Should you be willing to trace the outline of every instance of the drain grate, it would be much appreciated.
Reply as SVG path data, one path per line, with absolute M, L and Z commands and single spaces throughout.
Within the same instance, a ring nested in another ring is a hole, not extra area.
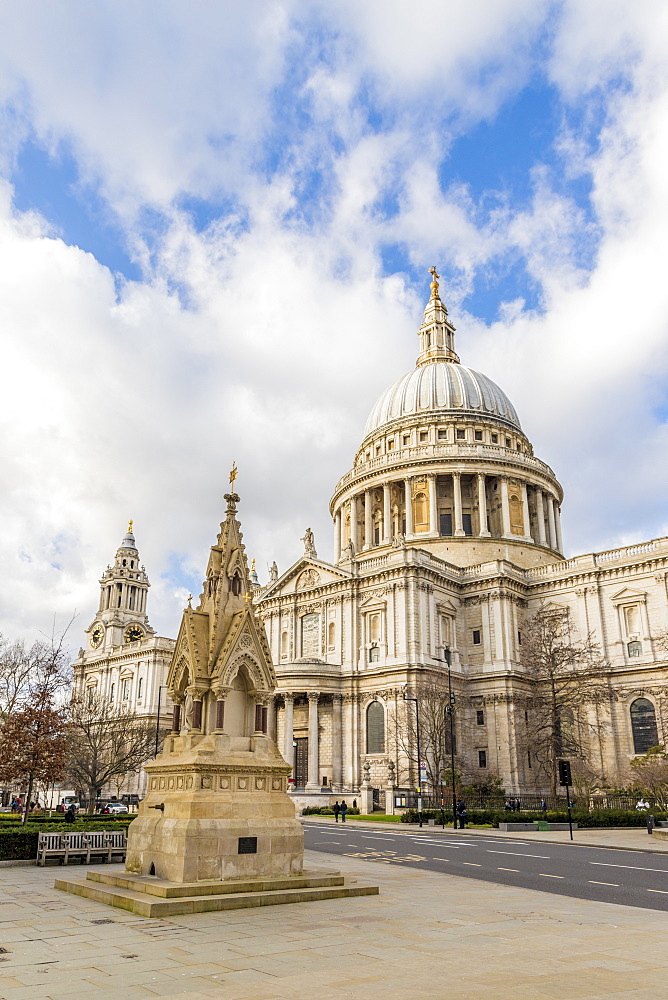
M 97 925 L 112 924 L 116 922 L 111 919 L 107 918 L 97 919 L 91 921 L 91 924 Z

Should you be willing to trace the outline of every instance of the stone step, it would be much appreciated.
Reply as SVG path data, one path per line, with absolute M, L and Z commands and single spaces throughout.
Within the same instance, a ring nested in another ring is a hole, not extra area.
M 115 887 L 165 898 L 191 897 L 205 895 L 219 895 L 246 892 L 259 892 L 277 890 L 339 886 L 344 884 L 344 877 L 337 871 L 307 871 L 298 876 L 281 876 L 223 881 L 213 881 L 179 884 L 151 876 L 142 876 L 129 873 L 118 873 L 99 871 L 88 871 L 86 876 L 87 880 Z
M 165 917 L 184 914 L 246 908 L 260 906 L 314 901 L 324 899 L 335 899 L 378 894 L 378 887 L 351 883 L 336 885 L 247 892 L 223 893 L 216 895 L 204 895 L 174 898 L 151 898 L 144 892 L 139 892 L 126 888 L 108 886 L 95 880 L 62 878 L 55 881 L 55 888 L 99 902 L 129 911 L 144 917 Z

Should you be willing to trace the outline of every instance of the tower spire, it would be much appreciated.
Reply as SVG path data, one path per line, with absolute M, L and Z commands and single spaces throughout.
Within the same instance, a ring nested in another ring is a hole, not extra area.
M 430 288 L 431 295 L 425 310 L 423 322 L 418 332 L 420 339 L 420 353 L 417 360 L 417 366 L 441 360 L 453 363 L 459 363 L 459 358 L 454 349 L 454 338 L 455 328 L 449 319 L 447 309 L 440 297 L 439 282 L 440 276 L 437 272 L 436 267 L 432 266 L 429 271 L 432 277 Z

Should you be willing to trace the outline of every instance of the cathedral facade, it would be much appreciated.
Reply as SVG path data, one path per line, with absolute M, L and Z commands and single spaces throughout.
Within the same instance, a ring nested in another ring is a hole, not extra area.
M 522 622 L 542 606 L 568 608 L 581 638 L 591 634 L 611 669 L 610 700 L 597 708 L 600 737 L 591 748 L 591 763 L 607 781 L 615 781 L 633 756 L 668 738 L 666 650 L 661 640 L 667 621 L 668 539 L 564 559 L 560 520 L 563 491 L 552 469 L 536 456 L 511 401 L 488 377 L 461 364 L 455 350 L 453 326 L 441 298 L 436 272 L 432 270 L 431 294 L 419 333 L 417 366 L 387 389 L 373 407 L 351 469 L 337 483 L 329 506 L 334 526 L 334 562 L 319 560 L 311 533 L 306 531 L 304 557 L 258 592 L 256 601 L 264 620 L 278 678 L 275 734 L 284 755 L 293 766 L 294 787 L 303 797 L 374 790 L 374 801 L 383 806 L 388 788 L 396 801 L 419 783 L 415 765 L 409 765 L 395 734 L 405 727 L 411 691 L 445 671 L 444 648 L 450 649 L 458 769 L 473 783 L 483 783 L 488 773 L 499 777 L 507 793 L 544 792 L 550 783 L 538 771 L 520 737 L 525 718 L 520 650 Z
M 455 333 L 432 268 L 431 294 L 420 329 L 417 365 L 386 390 L 373 407 L 351 468 L 337 483 L 329 506 L 334 530 L 333 562 L 319 559 L 311 530 L 305 531 L 303 556 L 281 576 L 274 565 L 268 585 L 260 586 L 252 569 L 247 584 L 264 624 L 278 685 L 268 705 L 268 731 L 292 769 L 292 792 L 301 803 L 326 801 L 340 795 L 391 808 L 409 798 L 420 780 L 396 736 L 414 709 L 409 700 L 421 683 L 446 677 L 445 649 L 449 649 L 458 768 L 470 782 L 483 784 L 487 775 L 499 777 L 507 794 L 544 793 L 550 782 L 537 769 L 521 737 L 527 711 L 520 651 L 523 621 L 545 605 L 568 610 L 581 638 L 592 635 L 609 667 L 609 698 L 596 707 L 598 739 L 590 745 L 590 761 L 604 781 L 615 782 L 633 756 L 668 740 L 668 680 L 665 636 L 668 616 L 668 539 L 565 559 L 559 517 L 564 493 L 552 469 L 535 454 L 511 401 L 488 377 L 461 364 L 455 349 Z M 102 579 L 99 611 L 87 632 L 89 645 L 74 664 L 77 685 L 156 719 L 161 689 L 163 711 L 169 711 L 165 686 L 174 642 L 154 636 L 145 613 L 148 583 L 130 530 Z

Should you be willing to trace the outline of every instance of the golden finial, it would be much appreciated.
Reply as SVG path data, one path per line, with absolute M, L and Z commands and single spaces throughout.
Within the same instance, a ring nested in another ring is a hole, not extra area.
M 249 604 L 252 600 L 252 595 L 248 593 L 247 593 L 245 594 L 244 595 L 244 600 L 247 608 Z
M 256 559 L 252 558 L 251 562 L 251 566 L 250 568 L 252 573 L 255 572 L 256 568 Z
M 440 276 L 437 272 L 435 266 L 433 266 L 429 269 L 432 276 L 431 289 L 431 298 L 439 298 L 439 287 L 438 280 Z
M 238 472 L 235 460 L 233 462 L 232 467 L 230 473 L 229 482 L 234 489 L 234 484 L 237 477 Z
M 128 523 L 127 533 L 131 534 L 133 531 L 133 521 L 131 518 Z

